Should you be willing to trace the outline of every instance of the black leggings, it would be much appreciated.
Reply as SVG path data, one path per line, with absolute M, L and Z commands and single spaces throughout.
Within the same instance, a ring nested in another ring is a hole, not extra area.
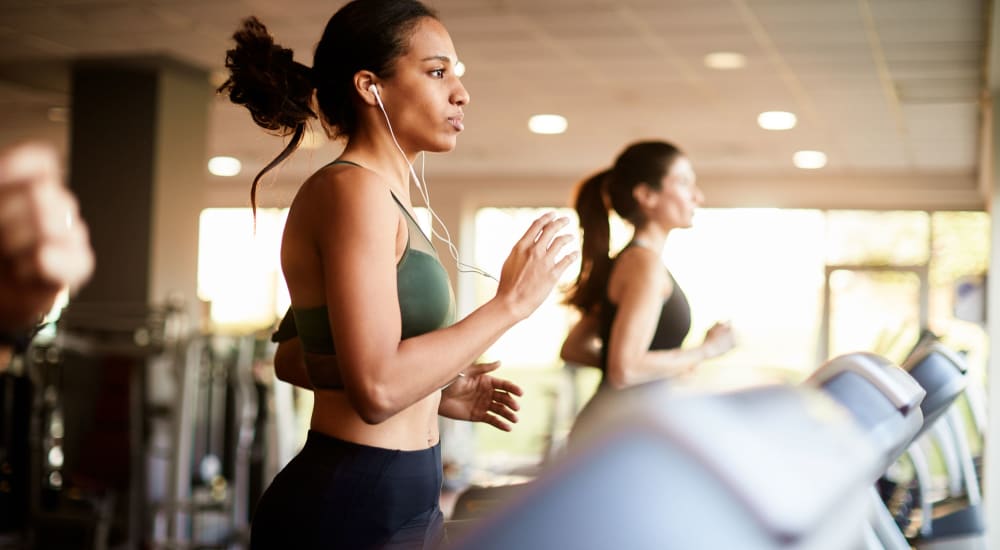
M 255 550 L 276 548 L 373 549 L 430 549 L 439 547 L 443 538 L 443 516 L 439 507 L 442 472 L 440 445 L 417 451 L 388 450 L 345 441 L 310 430 L 304 448 L 275 478 L 262 496 L 255 511 L 251 534 L 251 548 Z

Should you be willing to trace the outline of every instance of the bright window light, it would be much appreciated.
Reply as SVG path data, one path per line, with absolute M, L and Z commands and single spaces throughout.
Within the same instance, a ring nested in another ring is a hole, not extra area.
M 540 134 L 561 134 L 566 131 L 568 124 L 567 119 L 563 116 L 552 114 L 539 114 L 531 117 L 528 124 L 529 128 L 533 133 Z
M 210 173 L 217 176 L 228 177 L 236 176 L 240 173 L 242 166 L 240 161 L 236 157 L 222 156 L 217 156 L 210 159 L 208 163 L 208 168 Z
M 321 129 L 309 128 L 304 133 L 300 148 L 304 150 L 316 150 L 322 148 L 328 141 L 326 134 Z
M 463 77 L 466 71 L 466 67 L 464 63 L 460 61 L 457 61 L 454 68 L 455 74 L 459 77 Z
M 827 157 L 825 153 L 819 151 L 804 150 L 798 151 L 793 155 L 793 162 L 795 166 L 801 169 L 816 169 L 823 168 L 827 163 Z
M 735 52 L 714 52 L 707 54 L 704 58 L 704 65 L 709 68 L 720 70 L 729 70 L 742 68 L 746 66 L 746 58 L 743 54 Z
M 271 326 L 277 317 L 284 314 L 289 302 L 286 288 L 280 267 L 280 244 L 287 210 L 269 209 L 258 209 L 255 230 L 250 208 L 212 208 L 203 210 L 200 217 L 198 263 L 198 297 L 210 303 L 210 317 L 216 327 L 228 330 L 253 330 Z
M 797 116 L 791 112 L 779 111 L 769 111 L 760 113 L 757 120 L 760 127 L 767 130 L 787 130 L 795 127 L 797 122 Z
M 507 365 L 542 367 L 557 364 L 562 341 L 575 314 L 567 308 L 560 305 L 561 295 L 554 290 L 545 302 L 529 317 L 505 333 L 484 355 L 489 360 L 501 360 Z M 552 210 L 572 220 L 570 227 L 576 227 L 576 213 L 571 208 L 488 208 L 478 209 L 475 218 L 475 252 L 472 263 L 490 273 L 500 273 L 503 263 L 516 240 L 539 215 Z M 476 287 L 475 305 L 484 303 L 493 297 L 496 291 L 496 284 L 492 281 L 479 276 L 470 280 Z M 576 266 L 565 271 L 560 282 L 564 285 L 571 284 L 579 270 L 579 259 Z
M 198 297 L 210 304 L 210 318 L 215 328 L 227 331 L 255 330 L 272 325 L 276 318 L 282 317 L 291 303 L 280 265 L 280 249 L 282 236 L 288 209 L 259 208 L 255 226 L 250 208 L 208 208 L 200 214 L 198 265 Z M 421 230 L 430 237 L 431 214 L 425 207 L 415 207 L 414 213 Z

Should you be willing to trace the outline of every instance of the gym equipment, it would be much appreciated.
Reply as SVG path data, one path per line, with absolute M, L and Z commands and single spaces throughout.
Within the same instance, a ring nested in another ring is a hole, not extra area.
M 861 429 L 868 435 L 871 447 L 879 455 L 880 465 L 877 473 L 869 482 L 873 484 L 882 473 L 900 457 L 923 426 L 923 415 L 919 405 L 927 394 L 916 380 L 899 367 L 880 356 L 870 353 L 859 352 L 841 355 L 826 362 L 807 379 L 804 384 L 822 390 L 851 412 Z M 873 513 L 869 531 L 865 534 L 867 549 L 909 550 L 909 546 L 877 491 L 872 487 L 870 494 Z
M 23 371 L 23 360 L 19 355 L 5 372 L 0 373 L 0 548 L 21 546 L 21 536 L 26 526 L 29 503 L 28 496 L 29 446 L 29 427 L 34 389 L 32 381 Z
M 233 337 L 212 336 L 190 337 L 180 307 L 169 305 L 75 303 L 62 313 L 53 339 L 38 339 L 29 351 L 29 374 L 34 386 L 30 433 L 29 505 L 24 539 L 29 548 L 133 548 L 246 547 L 254 485 L 254 448 L 260 389 L 252 371 L 257 342 L 253 336 Z
M 492 487 L 476 486 L 471 486 L 461 493 L 457 499 L 450 518 L 451 521 L 459 521 L 474 520 L 482 517 L 524 490 L 530 483 L 519 483 Z
M 927 396 L 921 405 L 926 419 L 922 439 L 910 447 L 908 452 L 914 467 L 920 497 L 921 519 L 919 534 L 912 541 L 920 550 L 952 550 L 985 549 L 985 532 L 978 478 L 966 435 L 966 423 L 954 403 L 967 387 L 966 366 L 962 358 L 939 342 L 921 344 L 902 365 L 927 391 Z M 949 479 L 949 493 L 951 497 L 964 496 L 965 501 L 948 513 L 935 515 L 930 494 L 933 481 L 925 449 L 940 448 Z
M 149 470 L 156 461 L 147 443 L 153 439 L 165 409 L 151 399 L 159 390 L 156 375 L 173 364 L 174 354 L 183 337 L 184 323 L 182 310 L 173 304 L 158 306 L 134 303 L 72 303 L 60 316 L 54 338 L 37 338 L 29 353 L 28 370 L 36 388 L 31 417 L 31 468 L 28 479 L 30 505 L 26 539 L 30 547 L 140 547 L 146 539 L 149 504 L 158 489 Z
M 238 337 L 204 336 L 189 341 L 180 375 L 180 402 L 174 413 L 172 439 L 176 442 L 171 459 L 170 486 L 165 499 L 157 508 L 157 518 L 162 525 L 157 536 L 159 544 L 170 547 L 215 546 L 246 547 L 249 539 L 251 468 L 251 452 L 256 434 L 256 423 L 259 413 L 258 394 L 252 372 L 256 340 L 251 335 Z
M 875 445 L 884 463 L 879 475 L 900 456 L 923 426 L 923 417 L 920 405 L 926 394 L 925 390 L 905 371 L 879 355 L 865 352 L 854 352 L 835 357 L 826 362 L 805 381 L 805 385 L 823 390 L 849 410 Z
M 769 387 L 717 395 L 677 395 L 664 385 L 654 383 L 617 392 L 601 402 L 602 410 L 574 432 L 574 442 L 565 456 L 455 543 L 458 549 L 542 549 L 555 548 L 594 549 L 713 548 L 827 550 L 856 548 L 862 544 L 869 510 L 869 488 L 883 462 L 849 414 L 825 395 L 811 388 Z

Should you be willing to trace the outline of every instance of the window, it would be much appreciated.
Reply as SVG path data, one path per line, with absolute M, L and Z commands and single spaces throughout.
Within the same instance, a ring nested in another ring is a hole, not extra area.
M 915 211 L 831 211 L 826 213 L 826 244 L 827 260 L 829 264 L 900 265 L 914 265 L 926 263 L 929 257 L 930 216 L 925 212 Z
M 739 345 L 732 351 L 701 366 L 698 382 L 717 388 L 777 381 L 797 383 L 813 372 L 828 356 L 854 351 L 872 351 L 901 362 L 925 325 L 956 349 L 967 352 L 972 370 L 985 366 L 986 340 L 982 326 L 955 318 L 953 312 L 956 281 L 985 273 L 988 256 L 989 217 L 984 212 L 834 211 L 753 208 L 749 209 L 704 209 L 697 212 L 694 227 L 670 234 L 663 258 L 692 305 L 692 328 L 685 346 L 700 344 L 706 330 L 719 319 L 732 321 Z M 561 303 L 565 295 L 557 289 L 535 313 L 501 338 L 486 354 L 486 359 L 504 361 L 504 375 L 525 386 L 520 425 L 512 435 L 477 427 L 478 461 L 491 464 L 506 455 L 540 456 L 553 429 L 562 429 L 553 420 L 563 386 L 559 348 L 577 314 Z M 475 262 L 489 271 L 497 274 L 513 243 L 536 217 L 552 208 L 481 208 L 475 215 Z M 617 219 L 612 224 L 612 255 L 631 237 L 631 229 Z M 474 277 L 477 305 L 495 294 L 495 282 Z M 577 277 L 579 264 L 571 267 L 560 282 L 563 288 Z M 824 328 L 824 295 L 829 290 L 829 324 Z M 598 379 L 594 374 L 584 387 L 584 401 Z M 558 209 L 564 215 L 577 222 L 573 210 Z
M 211 208 L 203 210 L 200 217 L 198 267 L 198 297 L 210 305 L 210 320 L 217 329 L 239 332 L 252 331 L 272 326 L 288 309 L 290 301 L 280 265 L 280 245 L 288 209 L 258 209 L 255 228 L 251 208 Z M 415 208 L 417 223 L 429 235 L 430 213 L 424 208 Z
M 289 304 L 288 295 L 280 268 L 280 241 L 288 209 L 257 209 L 256 230 L 250 208 L 213 208 L 203 210 L 200 217 L 198 267 L 198 297 L 210 305 L 210 319 L 216 328 L 234 331 L 251 331 L 271 326 L 279 315 L 283 315 Z
M 694 227 L 671 234 L 663 258 L 692 305 L 692 330 L 685 345 L 696 345 L 716 320 L 731 320 L 738 337 L 738 348 L 702 366 L 700 380 L 714 387 L 737 386 L 776 380 L 796 382 L 805 378 L 829 355 L 862 350 L 880 353 L 897 362 L 903 358 L 924 324 L 955 349 L 966 353 L 973 373 L 983 377 L 988 343 L 982 324 L 955 316 L 957 283 L 986 274 L 989 248 L 989 216 L 982 212 L 911 212 L 833 211 L 758 209 L 700 209 Z M 279 263 L 280 239 L 288 210 L 259 209 L 255 234 L 249 208 L 204 210 L 201 217 L 198 280 L 199 298 L 210 302 L 214 325 L 230 330 L 254 330 L 271 326 L 290 303 Z M 484 354 L 484 360 L 502 360 L 504 375 L 525 387 L 520 424 L 512 435 L 483 426 L 476 426 L 477 462 L 492 463 L 512 458 L 536 462 L 555 431 L 569 428 L 556 417 L 567 387 L 558 355 L 564 336 L 578 315 L 563 303 L 563 290 L 576 279 L 580 264 L 569 268 L 553 293 L 531 317 L 515 326 Z M 536 217 L 552 208 L 488 208 L 475 212 L 473 235 L 452 236 L 473 239 L 472 264 L 497 275 L 513 244 Z M 459 283 L 472 285 L 476 306 L 495 296 L 496 283 L 484 277 L 466 276 Z M 612 219 L 612 255 L 631 238 L 631 230 L 622 220 Z M 582 369 L 577 385 L 582 403 L 597 384 L 597 369 Z M 418 222 L 427 233 L 430 217 L 426 209 L 416 208 Z M 824 326 L 824 296 L 829 292 L 829 322 Z M 577 226 L 574 211 L 557 209 Z

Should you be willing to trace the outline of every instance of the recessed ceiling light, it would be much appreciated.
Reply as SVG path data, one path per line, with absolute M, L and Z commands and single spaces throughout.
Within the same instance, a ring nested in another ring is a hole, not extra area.
M 729 70 L 742 68 L 746 66 L 746 56 L 737 52 L 728 52 L 723 51 L 719 52 L 713 52 L 706 55 L 703 61 L 706 67 L 719 70 Z
M 793 154 L 793 162 L 795 166 L 801 169 L 816 169 L 823 168 L 827 163 L 827 157 L 825 153 L 819 151 L 807 150 L 801 150 Z
M 208 163 L 208 168 L 210 173 L 217 176 L 228 177 L 237 176 L 240 172 L 242 167 L 241 163 L 237 158 L 226 156 L 217 156 L 210 159 Z
M 568 124 L 567 119 L 563 116 L 552 114 L 541 114 L 530 117 L 528 125 L 530 130 L 537 134 L 560 134 L 566 131 Z
M 769 130 L 785 130 L 794 128 L 797 122 L 797 116 L 791 112 L 779 111 L 769 111 L 760 113 L 757 120 L 760 127 Z
M 457 61 L 454 67 L 455 74 L 459 77 L 463 77 L 466 71 L 466 67 L 464 63 L 460 61 Z

